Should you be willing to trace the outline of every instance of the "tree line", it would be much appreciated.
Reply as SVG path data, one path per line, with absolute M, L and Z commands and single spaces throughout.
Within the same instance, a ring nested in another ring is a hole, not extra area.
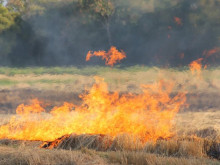
M 104 62 L 97 58 L 93 58 L 90 62 L 86 63 L 85 59 L 86 55 L 89 50 L 108 50 L 112 44 L 119 49 L 123 49 L 127 54 L 127 58 L 123 61 L 123 65 L 133 65 L 138 64 L 142 65 L 173 66 L 182 66 L 187 65 L 192 61 L 200 58 L 205 50 L 210 50 L 220 46 L 220 0 L 214 0 L 144 0 L 67 0 L 63 1 L 59 0 L 10 0 L 6 1 L 0 0 L 0 66 L 57 66 L 80 65 L 91 65 L 98 64 L 103 66 Z M 220 62 L 219 54 L 217 51 L 205 61 L 211 65 L 218 65 Z

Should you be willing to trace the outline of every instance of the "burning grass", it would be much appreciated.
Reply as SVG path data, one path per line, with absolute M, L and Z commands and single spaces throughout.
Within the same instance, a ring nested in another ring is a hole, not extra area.
M 148 86 L 143 86 L 144 91 L 131 94 L 129 90 L 125 93 L 113 92 L 115 87 L 111 88 L 110 92 L 106 90 L 106 85 L 100 78 L 97 83 L 88 91 L 81 96 L 83 102 L 82 105 L 75 105 L 66 103 L 62 106 L 57 107 L 51 110 L 49 115 L 39 102 L 35 102 L 32 106 L 28 105 L 20 105 L 17 110 L 17 114 L 13 117 L 9 116 L 1 122 L 1 129 L 4 127 L 8 129 L 6 133 L 1 130 L 0 135 L 5 140 L 0 140 L 0 149 L 5 151 L 0 153 L 0 164 L 10 163 L 15 164 L 82 164 L 87 161 L 91 164 L 107 164 L 111 163 L 128 164 L 216 164 L 220 163 L 214 159 L 219 159 L 220 152 L 219 137 L 219 111 L 199 112 L 184 112 L 178 113 L 180 107 L 184 102 L 185 96 L 182 92 L 178 93 L 178 88 L 174 88 L 175 92 L 171 92 L 172 86 L 168 83 L 161 82 Z M 218 78 L 213 82 L 208 83 L 209 79 L 204 78 L 198 86 L 196 78 L 189 81 L 185 81 L 189 73 L 183 72 L 171 72 L 168 70 L 162 70 L 163 74 L 168 75 L 179 75 L 174 79 L 178 81 L 177 85 L 188 83 L 196 85 L 191 91 L 214 90 L 219 89 L 218 82 Z M 141 81 L 140 75 L 147 77 L 153 77 L 152 82 L 156 79 L 152 73 L 144 72 L 136 72 L 128 75 L 138 78 L 132 83 L 136 85 L 136 81 Z M 119 86 L 128 77 L 127 73 L 115 73 L 115 84 Z M 201 71 L 203 75 L 211 75 L 209 71 Z M 117 128 L 118 122 L 124 127 Z M 148 109 L 147 114 L 140 109 Z M 72 122 L 73 115 L 78 117 Z M 27 140 L 42 140 L 40 141 L 25 141 Z M 148 129 L 143 131 L 142 126 Z M 132 121 L 135 123 L 124 124 Z M 200 102 L 201 106 L 206 103 Z M 122 79 L 116 78 L 120 75 Z M 73 128 L 75 122 L 78 124 Z M 151 102 L 146 98 L 150 98 L 152 102 Z M 113 81 L 112 76 L 109 80 Z M 45 149 L 39 149 L 40 146 Z M 104 76 L 108 76 L 107 72 Z M 48 132 L 51 136 L 47 136 Z M 131 126 L 135 124 L 134 128 Z M 193 96 L 190 101 L 192 102 Z M 14 139 L 20 139 L 20 141 Z
M 65 136 L 52 142 L 28 141 L 6 140 L 0 140 L 0 164 L 15 164 L 24 165 L 29 164 L 33 165 L 42 164 L 86 164 L 85 162 L 92 164 L 138 164 L 145 164 L 149 165 L 164 164 L 200 164 L 204 165 L 208 164 L 219 165 L 219 161 L 212 159 L 214 158 L 218 159 L 220 146 L 219 147 L 220 137 L 220 133 L 218 127 L 210 128 L 217 120 L 219 116 L 219 111 L 212 111 L 208 112 L 195 112 L 179 113 L 176 120 L 180 121 L 176 129 L 178 129 L 178 135 L 168 140 L 164 139 L 159 139 L 155 142 L 148 142 L 143 144 L 143 142 L 136 140 L 130 136 L 124 134 L 113 139 L 112 137 L 104 135 L 78 135 L 74 134 Z M 189 129 L 189 125 L 182 126 L 186 123 L 191 124 L 195 126 Z M 39 149 L 39 146 L 49 149 L 51 144 L 52 148 L 47 150 L 43 149 Z M 7 123 L 6 117 L 2 115 L 5 120 L 4 124 Z M 54 146 L 53 142 L 57 142 L 55 148 Z M 214 115 L 216 119 L 212 120 Z M 45 115 L 45 119 L 49 116 Z M 8 119 L 11 119 L 8 114 Z M 203 125 L 200 125 L 202 121 Z
M 185 101 L 185 93 L 179 93 L 174 96 L 170 96 L 173 87 L 172 83 L 168 83 L 163 81 L 150 85 L 142 85 L 143 93 L 137 95 L 129 93 L 119 96 L 119 92 L 109 93 L 106 83 L 100 78 L 96 76 L 96 82 L 87 94 L 80 95 L 83 101 L 82 105 L 78 106 L 68 103 L 64 103 L 64 105 L 60 107 L 55 107 L 51 110 L 49 119 L 43 119 L 41 114 L 45 111 L 38 100 L 33 100 L 32 105 L 26 105 L 22 104 L 18 106 L 16 111 L 18 116 L 12 117 L 9 123 L 0 127 L 0 138 L 6 138 L 20 140 L 36 140 L 47 141 L 54 140 L 62 136 L 73 133 L 80 134 L 102 134 L 114 137 L 121 134 L 127 133 L 145 142 L 150 140 L 154 141 L 159 138 L 163 138 L 167 139 L 173 136 L 173 132 L 171 130 L 173 126 L 173 119 Z M 38 117 L 35 118 L 31 117 L 34 115 Z
M 124 134 L 114 137 L 103 134 L 75 134 L 69 135 L 67 134 L 53 141 L 43 142 L 40 146 L 40 142 L 28 141 L 4 140 L 0 140 L 0 145 L 10 150 L 9 155 L 7 150 L 0 155 L 3 157 L 0 163 L 10 162 L 14 164 L 44 164 L 41 162 L 47 162 L 47 164 L 59 164 L 62 158 L 65 164 L 83 164 L 83 162 L 88 161 L 83 157 L 89 157 L 89 159 L 95 161 L 96 164 L 107 164 L 111 163 L 128 164 L 182 164 L 218 164 L 218 161 L 212 160 L 213 158 L 218 159 L 220 154 L 219 131 L 218 129 L 210 128 L 214 124 L 210 121 L 215 122 L 212 117 L 215 116 L 217 120 L 219 116 L 219 111 L 211 111 L 204 115 L 205 112 L 185 113 L 179 113 L 176 120 L 179 120 L 177 135 L 170 138 L 159 138 L 155 141 L 151 141 L 145 142 L 129 135 Z M 31 107 L 27 106 L 24 110 L 25 105 L 21 105 L 17 110 L 19 119 L 19 113 L 24 113 L 30 115 L 28 109 Z M 188 127 L 183 127 L 184 123 L 198 123 L 194 125 L 194 131 L 188 129 Z M 36 118 L 38 114 L 32 114 L 31 120 L 40 119 Z M 38 109 L 42 110 L 38 103 L 34 106 L 34 110 Z M 43 112 L 43 117 L 48 120 L 48 115 Z M 204 125 L 201 127 L 199 119 L 202 119 Z M 48 151 L 43 151 L 43 149 L 39 149 L 39 147 L 49 149 Z M 5 125 L 10 120 L 6 120 L 1 124 Z M 47 156 L 47 161 L 45 156 L 40 156 L 43 154 Z M 26 147 L 21 150 L 21 146 Z M 77 159 L 69 159 L 72 157 Z M 184 132 L 181 136 L 181 131 Z M 61 154 L 67 154 L 64 156 Z M 15 159 L 11 159 L 12 156 Z

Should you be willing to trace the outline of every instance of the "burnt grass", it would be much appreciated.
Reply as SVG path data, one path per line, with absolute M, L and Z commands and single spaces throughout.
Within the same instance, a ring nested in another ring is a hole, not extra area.
M 47 110 L 45 111 L 49 111 L 55 106 L 59 106 L 63 105 L 64 102 L 70 102 L 76 104 L 80 104 L 81 102 L 80 98 L 78 97 L 79 95 L 78 93 L 62 92 L 58 92 L 54 90 L 50 90 L 48 91 L 44 90 L 24 89 L 16 89 L 12 90 L 10 89 L 0 90 L 0 106 L 1 108 L 0 113 L 5 114 L 12 114 L 16 113 L 16 109 L 18 105 L 23 104 L 29 104 L 32 99 L 38 99 L 42 102 L 42 106 Z
M 3 89 L 5 90 L 0 90 L 0 114 L 14 114 L 16 111 L 17 106 L 21 104 L 29 104 L 31 99 L 35 99 L 38 98 L 41 102 L 42 100 L 42 106 L 47 110 L 45 111 L 49 111 L 55 106 L 61 106 L 64 102 L 68 102 L 80 105 L 79 104 L 83 103 L 79 97 L 80 93 L 74 93 L 61 91 L 51 90 L 47 90 L 25 89 Z M 220 108 L 220 101 L 219 103 L 220 93 L 218 92 L 208 92 L 196 93 L 192 92 L 192 93 L 188 92 L 186 96 L 187 96 L 186 106 L 182 107 L 182 111 L 205 111 L 210 109 L 215 110 L 219 110 Z

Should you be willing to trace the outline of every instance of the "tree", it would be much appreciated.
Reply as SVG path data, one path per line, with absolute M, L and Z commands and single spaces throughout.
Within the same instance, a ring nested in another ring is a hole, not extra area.
M 10 28 L 11 26 L 15 24 L 15 20 L 18 15 L 17 13 L 13 12 L 12 12 L 5 7 L 1 5 L 0 6 L 0 33 L 6 29 Z
M 15 12 L 11 11 L 7 8 L 1 5 L 0 6 L 0 58 L 1 62 L 5 60 L 10 52 L 11 52 L 12 48 L 15 44 L 15 38 L 14 31 L 16 31 L 18 20 L 19 14 Z
M 79 0 L 79 5 L 82 10 L 85 10 L 97 18 L 103 20 L 106 30 L 108 38 L 109 45 L 110 45 L 111 47 L 112 43 L 110 28 L 110 21 L 111 17 L 113 14 L 115 10 L 114 9 L 113 3 L 109 0 Z
M 19 12 L 23 12 L 25 8 L 26 2 L 26 0 L 8 0 L 7 5 L 7 7 L 9 7 L 13 9 L 15 11 Z

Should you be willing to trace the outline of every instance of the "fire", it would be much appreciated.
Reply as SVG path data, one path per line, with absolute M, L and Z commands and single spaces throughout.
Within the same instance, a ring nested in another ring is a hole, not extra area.
M 177 17 L 174 17 L 174 20 L 177 25 L 182 25 L 182 21 L 181 18 Z
M 89 61 L 92 56 L 95 56 L 102 57 L 102 59 L 106 61 L 105 64 L 110 66 L 114 66 L 115 63 L 116 65 L 116 63 L 121 61 L 122 59 L 126 58 L 126 56 L 125 52 L 121 50 L 122 51 L 118 51 L 116 47 L 112 46 L 108 52 L 104 51 L 96 51 L 92 53 L 93 52 L 89 51 L 86 58 L 86 61 Z
M 202 62 L 205 63 L 207 62 L 207 59 L 214 54 L 218 53 L 219 51 L 220 53 L 220 47 L 216 47 L 212 49 L 207 51 L 206 49 L 203 53 L 204 58 L 200 58 L 196 60 L 191 62 L 189 65 L 189 67 L 193 75 L 197 75 L 197 77 L 201 77 L 201 72 L 202 68 L 207 69 L 208 65 L 206 64 L 205 64 L 203 68 L 202 63 Z
M 201 75 L 202 64 L 203 58 L 200 58 L 196 60 L 191 62 L 189 65 L 189 67 L 193 75 L 197 75 L 197 77 L 200 77 Z
M 40 103 L 38 99 L 33 99 L 31 102 L 33 103 L 30 105 L 26 105 L 22 104 L 17 107 L 16 112 L 17 114 L 26 115 L 33 113 L 38 113 L 45 112 L 45 111 L 40 105 Z
M 220 48 L 218 47 L 216 47 L 210 50 L 206 51 L 205 52 L 204 50 L 203 55 L 207 58 L 216 53 L 220 52 Z
M 185 93 L 179 93 L 171 97 L 171 94 L 174 84 L 169 82 L 161 81 L 160 82 L 148 85 L 142 85 L 143 92 L 139 94 L 125 94 L 121 95 L 117 92 L 112 93 L 108 91 L 108 86 L 101 77 L 95 77 L 96 82 L 90 90 L 80 96 L 83 101 L 82 105 L 78 106 L 70 103 L 64 103 L 64 105 L 60 107 L 54 107 L 49 113 L 45 113 L 45 111 L 38 100 L 33 100 L 30 105 L 20 105 L 17 109 L 17 115 L 11 118 L 10 123 L 0 126 L 0 139 L 32 140 L 49 141 L 53 141 L 59 138 L 73 133 L 78 135 L 83 134 L 104 134 L 113 137 L 123 134 L 129 134 L 138 138 L 145 142 L 151 140 L 155 141 L 159 138 L 163 138 L 167 139 L 173 136 L 173 119 L 185 101 Z

